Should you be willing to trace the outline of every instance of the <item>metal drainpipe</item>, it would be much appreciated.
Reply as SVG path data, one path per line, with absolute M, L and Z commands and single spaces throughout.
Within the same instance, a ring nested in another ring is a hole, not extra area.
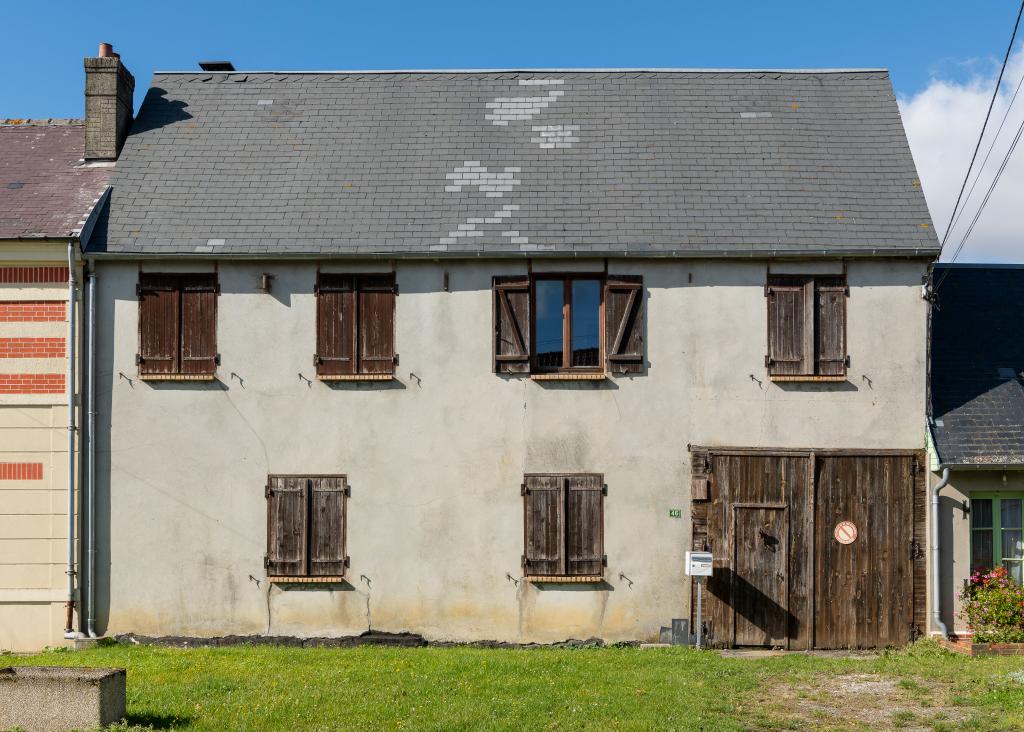
M 86 607 L 87 615 L 85 631 L 90 638 L 98 637 L 94 629 L 95 619 L 95 567 L 96 549 L 95 526 L 95 427 L 96 409 L 95 405 L 96 363 L 95 355 L 96 303 L 96 272 L 90 267 L 87 283 L 88 289 L 87 314 L 88 332 L 86 361 L 87 365 L 86 398 L 87 402 L 86 449 L 87 470 L 86 477 L 86 537 L 88 563 L 86 587 L 87 597 Z
M 939 518 L 939 492 L 948 485 L 950 478 L 950 468 L 944 467 L 940 481 L 933 489 L 931 499 L 932 548 L 932 616 L 933 622 L 940 631 L 943 638 L 948 637 L 948 630 L 941 618 L 940 605 L 941 599 L 940 576 L 940 541 Z
M 73 616 L 75 604 L 75 526 L 76 522 L 75 507 L 75 449 L 76 435 L 75 402 L 76 316 L 76 290 L 74 248 L 74 240 L 69 238 L 67 252 L 69 270 L 68 289 L 68 339 L 67 344 L 68 364 L 66 374 L 66 399 L 68 407 L 68 500 L 67 504 L 68 532 L 68 550 L 67 559 L 68 595 L 66 609 L 65 639 L 72 639 L 82 636 L 73 630 Z

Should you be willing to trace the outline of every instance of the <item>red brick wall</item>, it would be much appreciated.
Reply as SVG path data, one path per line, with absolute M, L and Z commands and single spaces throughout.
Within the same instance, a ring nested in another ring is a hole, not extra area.
M 53 338 L 15 337 L 13 338 L 0 338 L 0 358 L 65 358 L 65 338 Z
M 7 266 L 0 268 L 0 283 L 52 283 L 67 282 L 69 277 L 68 266 L 33 266 L 29 267 Z
M 42 463 L 10 463 L 0 462 L 0 480 L 42 480 Z
M 0 374 L 0 394 L 56 394 L 63 393 L 65 389 L 65 374 Z
M 0 322 L 57 322 L 66 320 L 66 303 L 62 301 L 9 301 L 0 303 Z

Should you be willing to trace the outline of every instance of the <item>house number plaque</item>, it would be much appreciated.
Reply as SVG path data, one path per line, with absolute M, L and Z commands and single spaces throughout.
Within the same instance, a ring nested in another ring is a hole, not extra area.
M 858 530 L 855 524 L 850 521 L 841 521 L 835 526 L 833 534 L 837 542 L 844 545 L 852 544 L 857 538 L 858 534 Z

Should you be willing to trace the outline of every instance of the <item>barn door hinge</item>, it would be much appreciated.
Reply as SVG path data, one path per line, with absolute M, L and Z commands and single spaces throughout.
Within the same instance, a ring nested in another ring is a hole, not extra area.
M 911 540 L 911 547 L 910 560 L 916 560 L 922 557 L 924 553 L 921 546 L 920 542 L 916 538 Z
M 910 622 L 909 627 L 909 639 L 911 643 L 912 643 L 918 640 L 921 634 L 919 629 L 916 624 Z
M 916 456 L 912 458 L 911 469 L 911 475 L 915 477 L 917 476 L 919 469 L 919 464 L 918 459 Z

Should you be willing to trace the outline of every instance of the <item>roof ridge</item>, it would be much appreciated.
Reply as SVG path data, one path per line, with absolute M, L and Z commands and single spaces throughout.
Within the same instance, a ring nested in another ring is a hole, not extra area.
M 745 74 L 776 73 L 807 75 L 822 74 L 867 73 L 888 73 L 889 69 L 883 67 L 847 68 L 814 68 L 802 69 L 780 68 L 726 68 L 644 67 L 602 68 L 491 68 L 469 69 L 435 69 L 299 70 L 253 70 L 237 69 L 233 71 L 173 70 L 155 70 L 153 74 L 177 75 L 244 74 L 288 75 L 306 74 L 310 75 L 425 74 L 551 73 L 699 73 L 720 74 L 741 73 Z
M 17 118 L 0 119 L 0 126 L 16 127 L 37 126 L 67 126 L 80 125 L 84 124 L 84 120 L 76 118 L 53 118 L 39 119 Z

